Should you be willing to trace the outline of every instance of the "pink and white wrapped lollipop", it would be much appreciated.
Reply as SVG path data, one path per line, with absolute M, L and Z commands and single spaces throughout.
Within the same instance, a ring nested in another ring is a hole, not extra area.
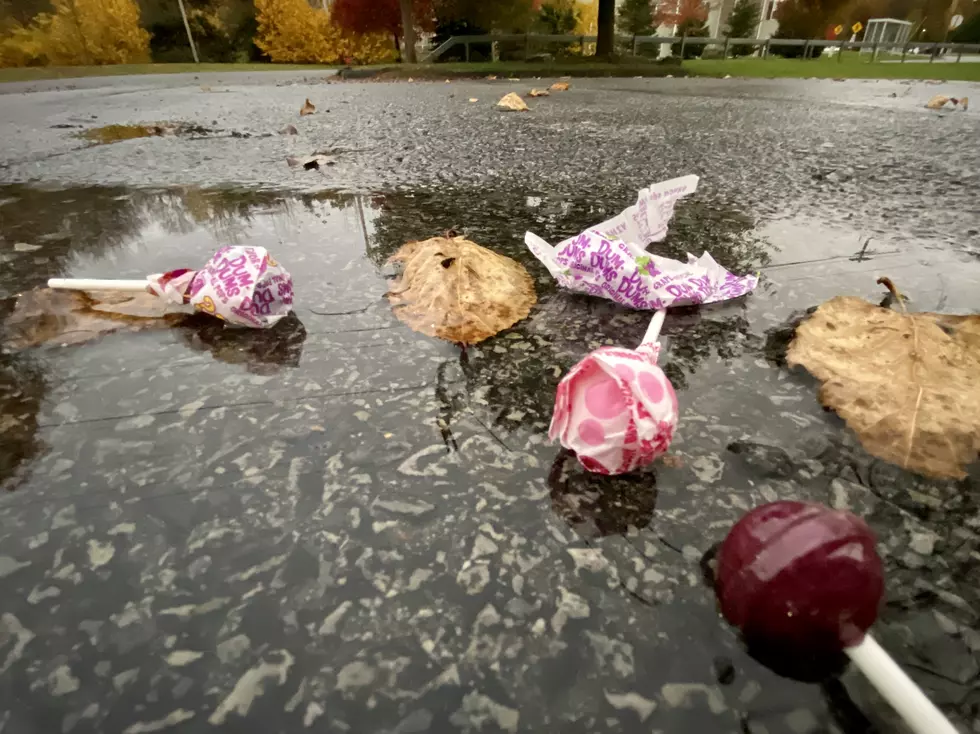
M 638 349 L 601 347 L 583 359 L 563 378 L 558 387 L 549 437 L 576 454 L 581 464 L 589 471 L 602 474 L 624 474 L 648 464 L 668 450 L 679 416 L 678 403 L 673 387 L 657 363 L 660 347 L 657 339 L 665 317 L 666 310 L 657 310 Z

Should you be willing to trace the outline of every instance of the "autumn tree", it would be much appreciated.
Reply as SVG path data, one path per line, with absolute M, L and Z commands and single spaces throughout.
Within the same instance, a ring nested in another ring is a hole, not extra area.
M 399 39 L 403 39 L 403 60 L 413 64 L 415 45 L 414 31 L 416 24 L 431 31 L 433 15 L 432 6 L 430 0 L 336 0 L 331 8 L 332 17 L 343 28 L 356 33 L 386 33 L 394 39 L 395 47 L 398 48 Z M 407 35 L 404 29 L 409 29 Z
M 692 28 L 701 26 L 707 18 L 707 9 L 701 0 L 665 0 L 658 5 L 656 19 L 659 24 L 676 27 L 679 34 L 681 26 Z
M 624 0 L 618 11 L 618 20 L 620 28 L 626 33 L 632 36 L 652 35 L 654 31 L 654 9 L 651 0 Z
M 544 33 L 555 35 L 564 35 L 571 34 L 577 26 L 578 16 L 573 0 L 553 0 L 541 6 L 538 21 Z
M 53 0 L 53 13 L 39 13 L 29 26 L 18 26 L 0 45 L 0 64 L 9 65 L 33 64 L 76 65 L 137 63 L 149 61 L 149 34 L 141 28 L 139 8 L 133 0 Z
M 390 60 L 393 56 L 390 40 L 385 34 L 357 34 L 342 28 L 332 20 L 329 12 L 311 7 L 306 0 L 255 0 L 258 27 L 254 43 L 272 61 L 278 63 L 374 63 Z

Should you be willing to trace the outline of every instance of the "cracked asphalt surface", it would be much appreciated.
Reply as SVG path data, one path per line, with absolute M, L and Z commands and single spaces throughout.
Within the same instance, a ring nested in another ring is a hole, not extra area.
M 57 275 L 130 277 L 200 262 L 222 243 L 265 245 L 295 276 L 297 315 L 273 334 L 229 333 L 199 321 L 162 331 L 114 334 L 76 346 L 0 352 L 0 590 L 0 729 L 4 734 L 179 731 L 486 732 L 814 734 L 902 731 L 890 710 L 853 670 L 812 684 L 780 676 L 747 655 L 717 612 L 703 573 L 713 547 L 747 508 L 777 498 L 815 500 L 861 513 L 878 534 L 889 587 L 875 635 L 965 733 L 980 730 L 980 470 L 958 483 L 922 479 L 870 457 L 837 418 L 819 408 L 814 380 L 781 362 L 792 320 L 837 293 L 881 299 L 877 276 L 890 275 L 918 310 L 975 313 L 980 279 L 980 118 L 975 111 L 936 113 L 922 107 L 933 93 L 978 97 L 980 85 L 727 79 L 572 80 L 570 91 L 531 101 L 529 113 L 498 112 L 495 100 L 548 80 L 424 83 L 338 82 L 324 75 L 280 73 L 73 80 L 0 86 L 0 315 L 8 314 L 16 294 Z M 731 270 L 762 272 L 760 289 L 742 301 L 669 314 L 663 363 L 683 412 L 670 462 L 622 479 L 591 478 L 546 438 L 555 386 L 565 370 L 601 343 L 636 344 L 648 316 L 558 290 L 521 244 L 526 229 L 554 242 L 619 211 L 652 182 L 691 172 L 702 176 L 698 193 L 683 202 L 658 253 L 710 252 Z M 384 260 L 403 242 L 453 228 L 529 267 L 540 299 L 528 319 L 467 352 L 407 330 L 387 307 Z M 206 131 L 94 145 L 77 135 L 94 127 L 170 121 Z M 290 169 L 285 159 L 320 151 L 332 160 L 318 171 Z M 298 117 L 307 96 L 319 112 Z

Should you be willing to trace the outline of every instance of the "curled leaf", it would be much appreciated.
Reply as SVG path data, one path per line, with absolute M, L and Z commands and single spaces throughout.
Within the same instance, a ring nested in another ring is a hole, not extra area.
M 949 97 L 941 94 L 938 94 L 933 96 L 925 106 L 929 109 L 937 110 L 942 109 L 950 102 L 952 101 L 955 107 L 956 102 Z
M 568 82 L 560 81 L 551 84 L 550 90 L 555 91 L 567 91 L 570 86 Z
M 435 237 L 424 241 L 407 243 L 389 258 L 389 263 L 403 264 L 402 274 L 392 282 L 388 297 L 397 318 L 416 331 L 460 344 L 476 344 L 525 318 L 536 301 L 533 281 L 522 264 L 462 238 Z
M 546 90 L 542 90 L 534 88 L 529 91 L 528 96 L 533 97 L 537 97 L 550 96 L 550 92 Z
M 857 434 L 867 452 L 908 470 L 934 477 L 962 478 L 980 451 L 980 315 L 951 316 L 928 313 L 899 313 L 854 297 L 837 297 L 823 304 L 797 330 L 786 359 L 790 366 L 801 365 L 823 383 L 818 395 L 822 404 L 836 411 Z
M 502 98 L 496 105 L 500 108 L 509 111 L 527 111 L 529 108 L 521 97 L 515 93 L 509 93 Z
M 304 116 L 313 114 L 316 112 L 316 108 L 314 104 L 307 98 L 305 102 L 300 111 L 300 116 Z

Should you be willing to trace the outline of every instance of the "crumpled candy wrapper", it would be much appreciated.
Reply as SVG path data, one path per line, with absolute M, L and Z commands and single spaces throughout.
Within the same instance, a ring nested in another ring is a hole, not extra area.
M 559 383 L 549 437 L 553 440 L 557 438 L 564 447 L 575 452 L 580 462 L 589 471 L 602 474 L 623 474 L 646 465 L 668 450 L 679 416 L 678 402 L 673 387 L 657 363 L 659 344 L 645 344 L 634 350 L 612 347 L 603 347 L 593 352 L 576 365 Z
M 218 250 L 211 260 L 200 270 L 176 270 L 148 277 L 150 289 L 157 295 L 179 304 L 191 304 L 195 309 L 214 316 L 234 325 L 255 328 L 270 328 L 291 311 L 294 298 L 291 275 L 261 247 L 227 246 Z
M 637 203 L 616 216 L 552 247 L 541 238 L 527 231 L 524 242 L 531 251 L 548 269 L 561 286 L 571 290 L 604 297 L 628 307 L 643 310 L 654 310 L 676 306 L 712 303 L 731 299 L 750 293 L 759 282 L 756 276 L 737 277 L 723 268 L 706 252 L 698 259 L 689 254 L 687 263 L 651 254 L 644 247 L 664 238 L 677 200 L 696 190 L 699 177 L 691 175 L 659 183 L 639 191 Z

